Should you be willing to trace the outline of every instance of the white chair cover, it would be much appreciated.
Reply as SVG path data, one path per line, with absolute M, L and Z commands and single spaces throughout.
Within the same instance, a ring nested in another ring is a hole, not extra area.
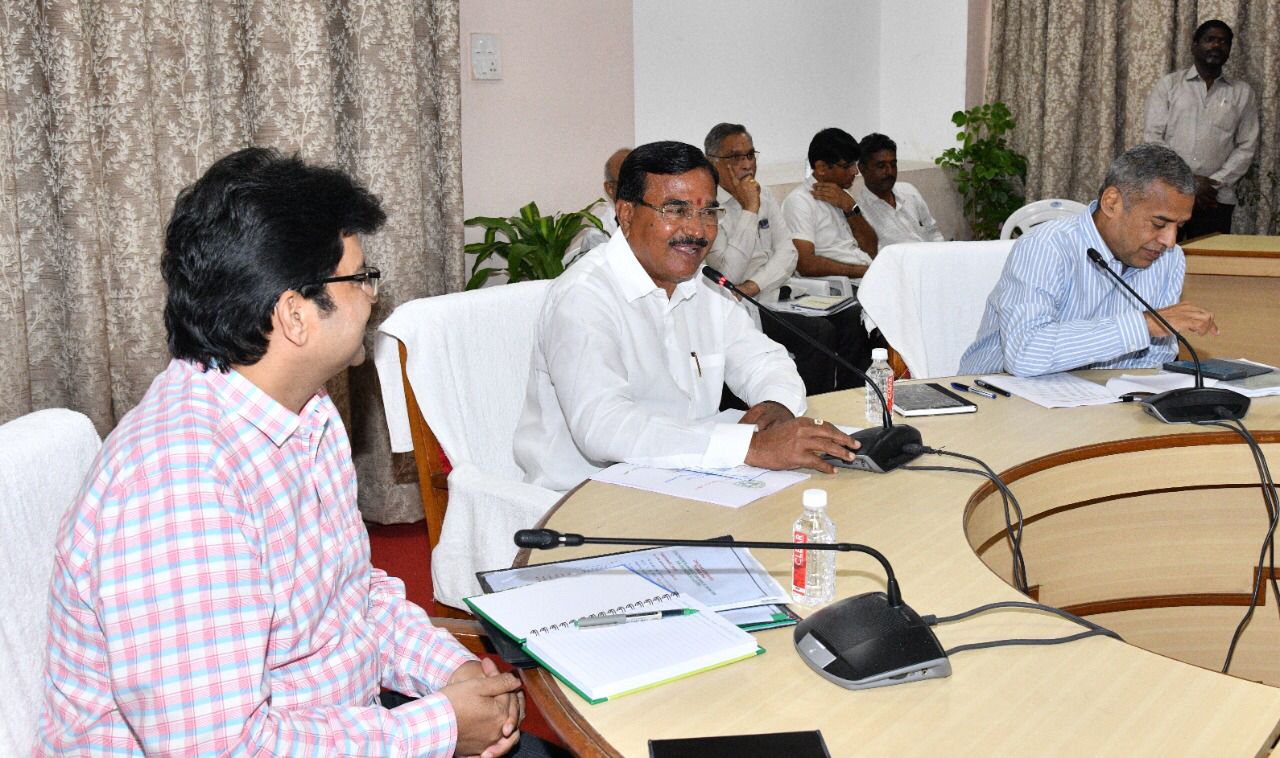
M 956 375 L 962 355 L 976 337 L 988 296 L 998 280 L 1013 240 L 974 242 L 902 243 L 888 246 L 879 252 L 863 279 L 858 294 L 868 330 L 879 327 L 886 340 L 900 354 L 914 379 Z
M 401 375 L 397 340 L 405 343 L 408 353 L 407 372 L 420 408 L 451 463 L 448 506 L 439 542 L 430 560 L 436 601 L 463 608 L 462 597 L 481 592 L 474 572 L 510 566 L 516 552 L 511 536 L 516 529 L 531 527 L 558 500 L 560 493 L 525 483 L 513 456 L 514 432 L 523 407 L 539 315 L 550 281 L 533 281 L 420 299 L 399 306 L 379 328 L 374 353 L 394 452 L 413 450 Z
M 3 536 L 0 548 L 0 658 L 0 686 L 5 704 L 0 709 L 0 755 L 31 755 L 43 692 L 43 669 L 48 633 L 48 600 L 56 536 L 61 519 L 77 495 L 101 444 L 91 421 L 83 415 L 66 409 L 47 409 L 28 414 L 0 426 L 0 522 Z

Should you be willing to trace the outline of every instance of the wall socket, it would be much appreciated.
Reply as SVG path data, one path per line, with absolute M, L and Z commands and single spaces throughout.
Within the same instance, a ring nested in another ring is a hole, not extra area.
M 502 80 L 502 65 L 500 41 L 496 34 L 488 33 L 470 33 L 472 80 Z

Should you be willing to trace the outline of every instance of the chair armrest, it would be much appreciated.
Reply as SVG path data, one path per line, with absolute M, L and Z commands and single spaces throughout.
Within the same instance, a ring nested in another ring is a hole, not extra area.
M 463 646 L 476 655 L 482 655 L 493 652 L 487 636 L 479 622 L 473 619 L 469 620 L 446 618 L 434 616 L 430 618 L 432 624 L 452 634 Z

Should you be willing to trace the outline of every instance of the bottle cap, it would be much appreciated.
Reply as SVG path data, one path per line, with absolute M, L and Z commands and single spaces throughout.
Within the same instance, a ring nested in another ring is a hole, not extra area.
M 873 348 L 871 355 L 873 361 L 888 361 L 888 353 L 886 348 Z
M 826 490 L 813 488 L 804 490 L 802 497 L 802 505 L 807 508 L 821 509 L 827 507 L 827 494 Z

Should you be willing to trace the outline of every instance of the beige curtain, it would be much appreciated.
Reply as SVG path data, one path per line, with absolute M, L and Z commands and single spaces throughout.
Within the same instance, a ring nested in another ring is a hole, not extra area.
M 176 193 L 219 157 L 244 145 L 267 145 L 340 167 L 357 176 L 382 198 L 391 221 L 366 247 L 369 260 L 384 270 L 383 294 L 371 325 L 404 300 L 460 289 L 463 279 L 459 118 L 458 0 L 4 0 L 0 8 L 0 340 L 0 422 L 43 407 L 66 406 L 87 414 L 104 435 L 140 398 L 168 358 L 161 315 L 164 293 L 158 266 L 165 224 Z M 408 521 L 422 517 L 415 484 L 393 471 L 376 377 L 368 365 L 336 379 L 331 386 L 352 437 L 365 516 L 378 521 Z
M 991 43 L 986 91 L 987 99 L 1009 103 L 1018 124 L 1012 144 L 1029 158 L 1028 199 L 1059 197 L 1088 201 L 1095 197 L 1107 166 L 1117 153 L 1141 141 L 1145 97 L 1161 75 L 1191 65 L 1189 38 L 1199 23 L 1217 17 L 1232 26 L 1236 39 L 1226 73 L 1246 79 L 1259 99 L 1262 133 L 1254 177 L 1258 189 L 1256 201 L 1237 207 L 1233 232 L 1280 234 L 1280 120 L 1280 3 L 1264 0 L 993 0 Z

